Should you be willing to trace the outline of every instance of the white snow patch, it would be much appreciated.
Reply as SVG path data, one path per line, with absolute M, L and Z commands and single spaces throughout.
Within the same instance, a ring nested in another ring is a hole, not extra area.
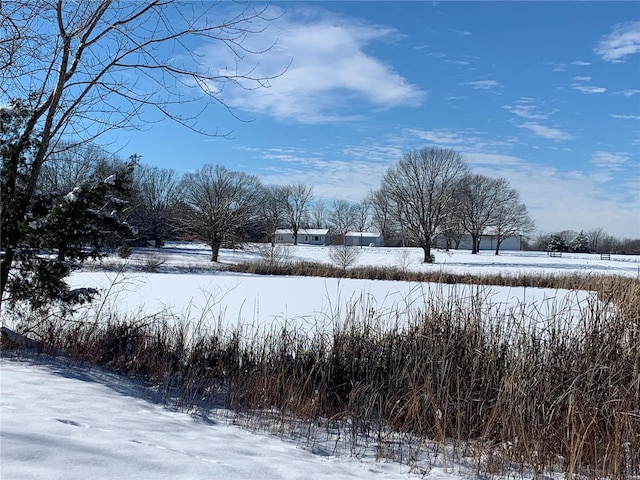
M 69 202 L 75 202 L 78 198 L 78 196 L 81 191 L 81 187 L 77 185 L 72 191 L 65 195 L 64 199 Z
M 365 453 L 358 459 L 344 455 L 332 456 L 313 453 L 294 441 L 252 432 L 231 424 L 232 418 L 229 412 L 210 417 L 195 416 L 165 408 L 160 403 L 154 403 L 140 386 L 126 379 L 99 370 L 73 365 L 69 361 L 12 359 L 0 358 L 2 395 L 0 400 L 2 447 L 0 451 L 1 477 L 14 480 L 77 479 L 169 479 L 286 480 L 320 478 L 336 480 L 393 479 L 419 478 L 411 475 L 407 466 L 391 462 L 376 462 L 374 453 Z M 428 479 L 455 480 L 462 476 L 444 473 L 441 468 L 434 468 Z

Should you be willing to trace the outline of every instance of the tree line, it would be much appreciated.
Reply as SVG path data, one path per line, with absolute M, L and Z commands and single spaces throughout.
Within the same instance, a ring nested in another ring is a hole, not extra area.
M 523 247 L 528 250 L 554 252 L 592 253 L 603 254 L 640 254 L 640 238 L 618 238 L 607 233 L 605 229 L 600 227 L 578 231 L 570 230 L 566 230 L 548 233 L 542 233 L 529 242 Z

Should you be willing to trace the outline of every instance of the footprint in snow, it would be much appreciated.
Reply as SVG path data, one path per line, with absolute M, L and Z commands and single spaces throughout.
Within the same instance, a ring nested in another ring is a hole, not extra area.
M 61 423 L 73 426 L 84 428 L 90 428 L 90 426 L 85 424 L 82 424 L 78 422 L 72 420 L 66 419 L 60 419 L 56 418 L 55 420 Z

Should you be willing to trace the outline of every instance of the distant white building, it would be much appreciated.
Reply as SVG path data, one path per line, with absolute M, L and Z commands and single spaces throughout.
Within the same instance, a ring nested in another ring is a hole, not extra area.
M 500 245 L 500 250 L 513 251 L 518 251 L 522 249 L 522 237 L 518 235 L 514 235 L 503 239 Z M 481 235 L 480 240 L 479 250 L 484 251 L 495 251 L 497 244 L 497 239 L 496 235 L 486 234 L 485 235 Z M 463 234 L 457 247 L 458 249 L 467 250 L 472 250 L 472 240 L 470 234 Z M 440 234 L 436 240 L 436 244 L 437 248 L 446 248 L 447 244 L 446 238 Z M 453 241 L 449 248 L 455 249 L 457 245 Z
M 318 245 L 326 245 L 330 244 L 330 235 L 328 229 L 299 229 L 297 236 L 297 244 Z M 275 232 L 275 243 L 284 244 L 294 244 L 294 237 L 292 229 L 277 229 Z
M 377 232 L 357 232 L 347 232 L 344 237 L 344 245 L 349 246 L 368 246 L 379 247 L 383 246 L 384 240 L 382 234 Z

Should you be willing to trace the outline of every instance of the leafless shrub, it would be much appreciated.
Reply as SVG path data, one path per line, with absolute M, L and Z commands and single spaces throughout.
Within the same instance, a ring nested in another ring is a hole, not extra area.
M 345 271 L 357 261 L 360 255 L 360 250 L 355 247 L 344 245 L 331 245 L 329 252 L 329 257 L 333 263 L 344 271 Z
M 290 254 L 290 249 L 288 245 L 265 243 L 256 244 L 255 248 L 260 258 L 262 265 L 268 268 L 268 270 L 286 267 L 291 263 Z
M 142 263 L 141 267 L 143 272 L 151 273 L 158 272 L 160 268 L 166 263 L 166 259 L 164 256 L 156 254 L 152 254 L 144 257 Z

